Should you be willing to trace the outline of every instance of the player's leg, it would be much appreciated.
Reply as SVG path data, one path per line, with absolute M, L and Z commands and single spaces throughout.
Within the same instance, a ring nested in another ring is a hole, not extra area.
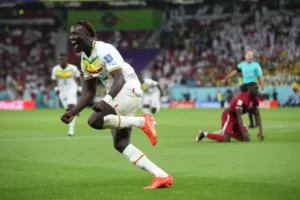
M 68 111 L 72 109 L 77 103 L 77 91 L 75 89 L 71 89 L 68 93 L 67 98 L 67 109 Z M 74 135 L 75 129 L 76 117 L 74 117 L 74 118 L 69 124 L 68 136 L 72 136 Z
M 145 188 L 146 189 L 152 189 L 160 187 L 167 187 L 171 185 L 172 185 L 173 181 L 172 177 L 170 176 L 164 171 L 156 165 L 150 160 L 147 157 L 143 152 L 130 143 L 131 128 L 124 128 L 122 129 L 112 129 L 114 148 L 122 154 L 132 163 L 138 167 L 152 174 L 155 178 L 155 183 L 150 186 Z
M 239 124 L 237 122 L 235 125 L 234 123 L 233 132 L 231 133 L 231 137 L 239 141 L 244 141 L 243 136 L 242 132 L 243 134 L 243 132 L 240 128 Z M 246 131 L 248 134 L 248 130 L 247 126 L 243 125 L 245 126 L 243 126 L 245 132 Z M 250 141 L 250 136 L 249 139 Z
M 66 92 L 61 91 L 59 95 L 59 98 L 64 109 L 68 111 L 69 110 L 71 109 L 68 109 L 72 107 L 71 106 L 69 107 L 68 101 L 68 97 Z M 67 135 L 69 136 L 73 136 L 74 132 L 73 130 L 73 133 L 71 129 L 70 131 L 71 124 L 74 124 L 75 122 L 75 117 L 69 125 L 69 129 Z
M 250 128 L 254 128 L 253 117 L 252 109 L 250 109 L 248 113 L 248 117 L 250 122 L 249 127 Z M 241 92 L 247 92 L 248 90 L 248 84 L 243 84 L 240 88 Z
M 250 109 L 248 112 L 249 122 L 250 120 L 249 128 L 254 128 L 255 126 L 254 125 L 253 118 L 253 114 L 252 110 L 254 109 Z
M 205 132 L 207 131 L 200 130 L 196 137 L 196 142 L 202 141 L 201 140 L 205 137 L 206 137 L 212 140 L 214 140 L 218 142 L 230 142 L 230 134 L 227 133 L 231 133 L 233 129 L 233 123 L 231 122 L 229 113 L 226 111 L 224 111 L 222 115 L 221 122 L 222 120 L 222 134 L 218 134 L 210 132 Z
M 144 94 L 142 101 L 143 108 L 142 110 L 144 114 L 149 114 L 150 112 L 150 110 L 149 110 L 151 102 L 150 95 L 149 95 L 145 93 Z
M 74 119 L 69 123 L 68 136 L 74 136 L 75 128 L 76 117 L 74 117 Z M 68 104 L 67 112 L 68 111 L 69 111 L 76 105 L 74 104 Z
M 100 113 L 95 112 L 89 117 L 88 124 L 92 127 L 96 129 L 118 129 L 134 127 L 141 128 L 148 137 L 153 146 L 157 143 L 157 137 L 156 130 L 153 123 L 154 120 L 150 114 L 144 114 L 142 117 L 128 116 L 132 111 L 137 109 L 141 102 L 141 98 L 137 96 L 132 92 L 130 93 L 124 89 L 123 89 L 114 100 L 108 105 L 104 111 Z M 115 113 L 122 114 L 122 116 L 117 114 Z
M 151 97 L 151 106 L 150 104 L 152 114 L 156 114 L 159 110 L 160 106 L 160 92 L 158 91 L 156 92 L 155 92 L 151 95 L 150 99 Z

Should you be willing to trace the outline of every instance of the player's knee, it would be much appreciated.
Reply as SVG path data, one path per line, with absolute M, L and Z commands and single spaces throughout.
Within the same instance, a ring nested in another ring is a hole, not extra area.
M 101 129 L 99 130 L 103 129 L 103 125 L 104 123 L 103 118 L 100 118 L 100 119 L 96 117 L 91 116 L 88 120 L 88 123 L 92 128 L 97 129 Z
M 114 141 L 114 147 L 118 152 L 122 153 L 129 144 L 129 141 L 127 140 L 122 140 L 118 141 Z

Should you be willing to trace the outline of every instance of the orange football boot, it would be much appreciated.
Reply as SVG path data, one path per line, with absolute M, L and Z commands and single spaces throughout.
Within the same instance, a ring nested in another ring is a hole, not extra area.
M 146 134 L 148 137 L 150 141 L 153 146 L 156 145 L 157 141 L 157 136 L 158 138 L 157 134 L 156 129 L 153 122 L 153 116 L 152 118 L 151 114 L 143 114 L 142 116 L 144 117 L 145 121 L 143 126 L 142 129 Z
M 169 177 L 155 177 L 155 178 L 150 186 L 145 187 L 144 189 L 147 190 L 151 189 L 164 188 L 171 187 L 169 186 L 173 185 L 174 181 L 172 176 L 170 175 L 167 176 Z

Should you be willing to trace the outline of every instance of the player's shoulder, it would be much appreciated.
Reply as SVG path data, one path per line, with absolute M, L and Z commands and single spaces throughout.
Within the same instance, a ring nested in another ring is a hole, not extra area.
M 145 85 L 146 84 L 152 84 L 157 82 L 150 78 L 144 78 Z
M 252 61 L 254 65 L 259 66 L 261 65 L 256 61 Z
M 56 65 L 51 69 L 55 70 L 60 69 L 60 65 Z
M 68 67 L 74 69 L 78 69 L 77 66 L 72 64 L 68 63 Z
M 110 49 L 115 49 L 115 48 L 112 44 L 101 41 L 95 41 L 95 48 L 96 46 L 97 50 L 100 50 L 104 52 Z
M 107 62 L 111 62 L 113 58 L 117 53 L 118 52 L 116 48 L 111 44 L 101 41 L 95 41 L 96 43 L 96 49 L 98 56 L 103 59 Z
M 237 100 L 241 100 L 242 102 L 246 100 L 248 96 L 248 92 L 241 92 L 238 94 L 237 95 L 235 98 Z
M 152 79 L 148 78 L 144 78 L 145 83 L 146 82 L 149 82 L 154 81 Z

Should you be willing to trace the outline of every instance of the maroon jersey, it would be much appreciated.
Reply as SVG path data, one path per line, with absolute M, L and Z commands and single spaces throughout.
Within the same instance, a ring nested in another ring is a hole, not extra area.
M 259 101 L 257 97 L 251 99 L 248 92 L 244 92 L 240 93 L 234 97 L 230 104 L 230 113 L 236 115 L 236 108 L 242 108 L 243 112 L 243 114 L 248 112 L 251 108 L 258 107 L 259 105 Z

